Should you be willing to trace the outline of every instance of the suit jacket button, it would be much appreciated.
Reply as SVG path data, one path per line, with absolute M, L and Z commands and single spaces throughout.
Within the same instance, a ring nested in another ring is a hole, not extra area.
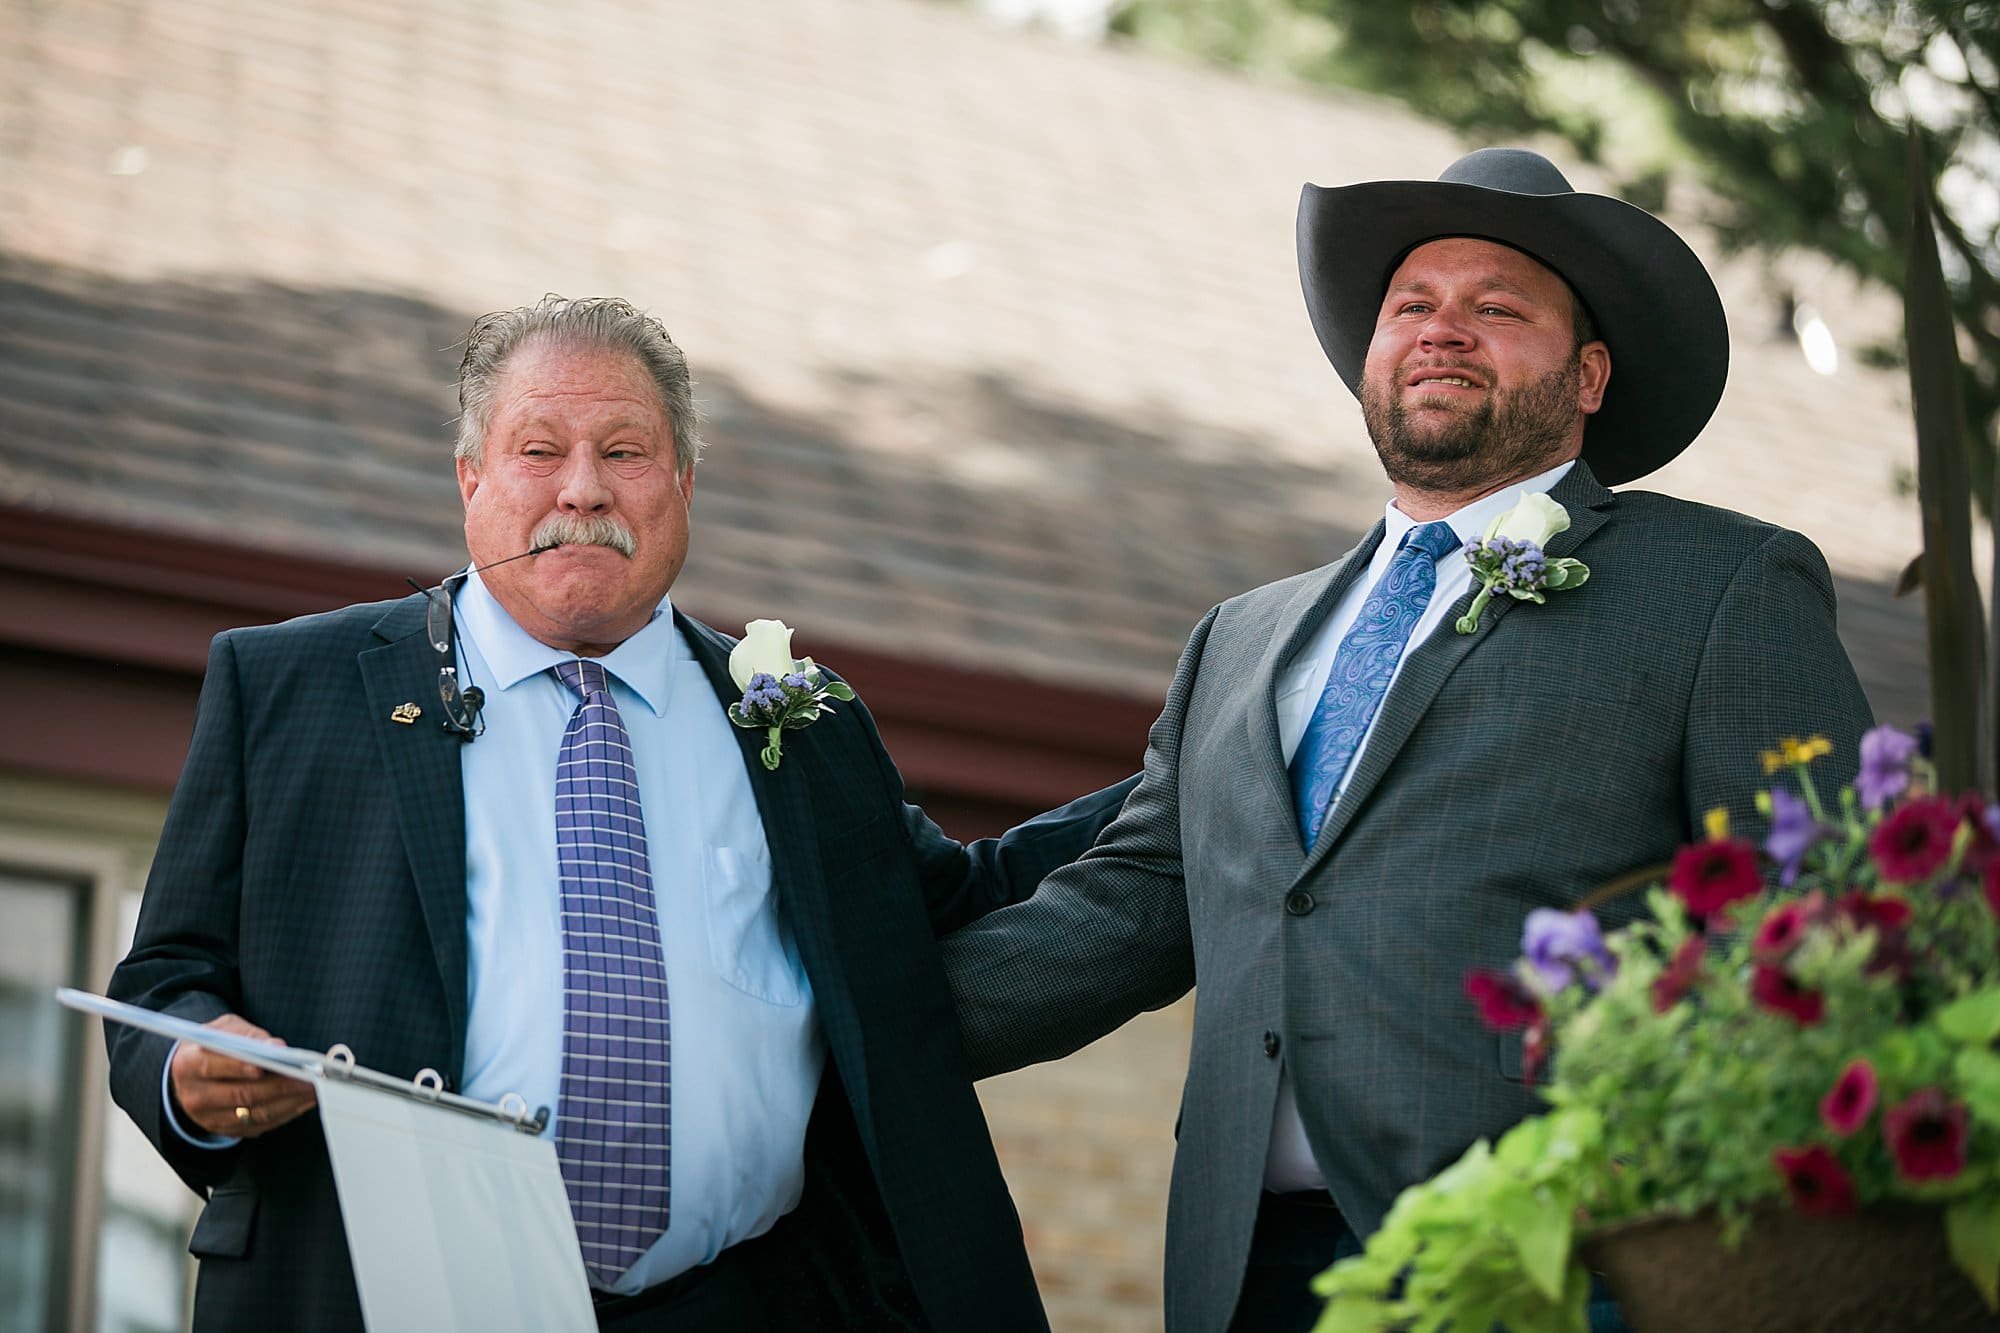
M 1278 1055 L 1281 1045 L 1281 1039 L 1275 1032 L 1267 1031 L 1263 1035 L 1262 1040 L 1263 1050 L 1267 1057 L 1274 1058 Z
M 1296 889 L 1288 893 L 1284 901 L 1285 911 L 1295 916 L 1303 916 L 1313 912 L 1317 902 L 1311 893 L 1303 889 Z

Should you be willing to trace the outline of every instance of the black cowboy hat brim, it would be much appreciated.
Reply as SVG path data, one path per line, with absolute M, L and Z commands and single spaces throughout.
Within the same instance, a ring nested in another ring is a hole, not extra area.
M 1605 485 L 1634 480 L 1670 462 L 1701 432 L 1719 401 L 1727 378 L 1728 338 L 1721 298 L 1701 261 L 1668 226 L 1640 208 L 1606 196 L 1572 192 L 1528 194 L 1462 182 L 1385 181 L 1334 187 L 1304 186 L 1297 221 L 1299 263 L 1306 304 L 1322 348 L 1350 389 L 1359 395 L 1364 363 L 1388 281 L 1405 254 L 1427 241 L 1448 237 L 1486 238 L 1520 250 L 1562 276 L 1583 299 L 1611 353 L 1611 376 L 1602 408 L 1587 421 L 1582 457 Z

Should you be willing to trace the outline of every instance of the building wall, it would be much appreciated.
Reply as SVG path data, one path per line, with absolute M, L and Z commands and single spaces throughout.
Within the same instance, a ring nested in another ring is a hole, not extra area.
M 1187 1063 L 1193 1004 L 1191 996 L 1166 1009 L 1142 1015 L 1118 1031 L 1064 1060 L 987 1080 L 978 1089 L 1007 1180 L 1022 1218 L 1028 1249 L 1055 1333 L 1155 1333 L 1161 1326 L 1165 1210 L 1174 1146 L 1173 1132 Z

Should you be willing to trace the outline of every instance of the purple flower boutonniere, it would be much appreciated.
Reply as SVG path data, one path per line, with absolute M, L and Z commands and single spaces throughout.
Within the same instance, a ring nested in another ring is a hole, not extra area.
M 1466 543 L 1465 556 L 1483 586 L 1465 615 L 1454 623 L 1460 634 L 1473 634 L 1493 593 L 1500 590 L 1518 599 L 1542 603 L 1546 592 L 1576 587 L 1588 579 L 1590 571 L 1582 562 L 1569 558 L 1547 559 L 1542 548 L 1548 538 L 1570 527 L 1570 518 L 1563 506 L 1543 494 L 1525 495 L 1515 506 L 1498 517 L 1481 540 Z
M 766 729 L 767 742 L 759 757 L 767 770 L 777 770 L 782 756 L 782 732 L 808 726 L 828 710 L 828 700 L 852 701 L 856 694 L 846 683 L 827 679 L 810 658 L 793 659 L 790 648 L 792 629 L 779 620 L 761 619 L 747 623 L 745 636 L 732 651 L 728 663 L 733 682 L 744 691 L 742 699 L 727 709 L 730 722 L 745 729 Z

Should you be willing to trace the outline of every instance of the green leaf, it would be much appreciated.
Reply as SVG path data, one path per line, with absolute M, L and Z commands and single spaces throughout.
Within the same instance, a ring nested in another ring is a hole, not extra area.
M 1947 1208 L 1945 1219 L 1949 1248 L 1953 1258 L 1978 1288 L 1990 1309 L 2000 1310 L 2000 1197 L 1990 1196 L 1957 1201 Z
M 1969 1045 L 1985 1046 L 2000 1038 L 2000 987 L 1988 987 L 1941 1008 L 1934 1016 L 1934 1022 L 1939 1031 L 1955 1041 Z
M 852 701 L 856 696 L 855 691 L 844 682 L 834 681 L 826 684 L 821 691 L 825 696 L 842 701 Z
M 1953 1066 L 1959 1090 L 1975 1117 L 1986 1124 L 2000 1126 L 2000 1055 L 1984 1048 L 1971 1048 L 1960 1051 Z
M 1556 590 L 1572 588 L 1581 584 L 1588 579 L 1590 571 L 1582 562 L 1572 558 L 1559 558 L 1548 563 L 1545 574 L 1545 584 L 1549 589 Z
M 1564 1289 L 1572 1228 L 1573 1204 L 1557 1202 L 1525 1191 L 1514 1191 L 1495 1201 L 1494 1222 L 1507 1238 L 1536 1288 L 1552 1302 L 1560 1300 Z
M 806 702 L 787 712 L 782 724 L 785 729 L 801 729 L 812 724 L 821 714 L 823 707 L 817 703 Z

